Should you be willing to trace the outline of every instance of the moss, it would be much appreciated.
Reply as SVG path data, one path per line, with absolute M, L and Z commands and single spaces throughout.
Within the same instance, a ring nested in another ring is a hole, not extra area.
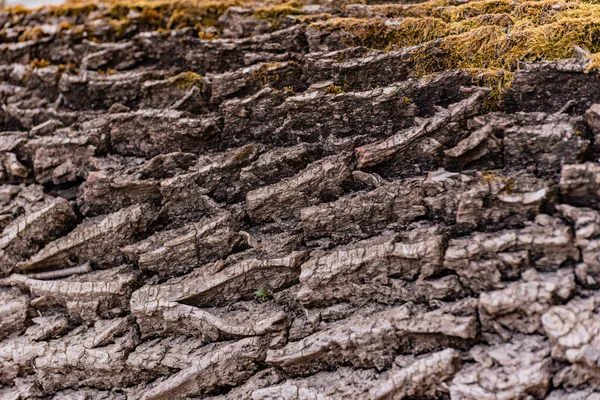
M 503 186 L 500 192 L 508 194 L 512 193 L 514 190 L 514 184 L 511 179 L 501 176 L 497 176 L 491 171 L 485 171 L 480 173 L 480 177 L 481 183 L 487 185 L 491 185 L 495 182 L 500 181 Z
M 58 70 L 60 74 L 67 72 L 73 73 L 75 74 L 79 74 L 79 68 L 73 63 L 68 63 L 66 64 L 59 64 L 58 66 Z
M 452 0 L 431 0 L 424 3 L 412 5 L 374 6 L 369 9 L 370 13 L 384 17 L 396 16 L 403 18 L 391 22 L 382 18 L 337 18 L 313 24 L 313 28 L 336 32 L 351 42 L 346 44 L 364 46 L 375 49 L 392 50 L 416 46 L 410 58 L 415 72 L 420 75 L 456 68 L 503 69 L 510 71 L 516 70 L 521 62 L 537 61 L 543 59 L 554 60 L 572 57 L 575 45 L 600 53 L 600 5 L 587 3 L 582 1 L 566 3 L 554 0 L 524 1 L 494 0 L 473 1 L 459 5 Z M 598 69 L 600 62 L 592 62 L 589 69 Z
M 480 174 L 480 179 L 482 184 L 490 185 L 496 178 L 496 175 L 490 172 L 484 172 Z
M 499 109 L 502 102 L 503 96 L 510 87 L 510 85 L 514 77 L 514 73 L 500 69 L 468 69 L 466 70 L 472 74 L 472 83 L 478 86 L 491 88 L 492 89 L 484 101 L 483 108 L 488 111 L 495 111 Z
M 230 1 L 215 1 L 187 4 L 184 3 L 174 7 L 166 24 L 166 29 L 179 29 L 187 27 L 219 27 L 218 18 L 226 11 L 228 7 L 235 5 L 240 5 L 239 1 Z
M 289 15 L 297 15 L 301 14 L 301 4 L 296 1 L 289 1 L 282 4 L 274 5 L 266 7 L 262 7 L 255 9 L 253 15 L 255 18 L 264 19 L 268 21 L 273 27 L 279 27 L 283 19 L 284 18 Z
M 334 84 L 331 84 L 321 90 L 324 91 L 322 92 L 333 95 L 337 95 L 343 93 L 344 91 L 342 87 Z
M 131 11 L 140 16 L 135 20 L 144 23 L 154 30 L 165 30 L 187 28 L 194 28 L 203 38 L 208 39 L 219 36 L 222 30 L 219 18 L 230 6 L 242 6 L 254 8 L 257 17 L 264 18 L 272 22 L 273 26 L 277 27 L 286 15 L 299 15 L 302 7 L 306 0 L 291 1 L 275 0 L 260 1 L 252 0 L 106 0 L 100 1 L 68 1 L 63 4 L 55 6 L 46 6 L 41 9 L 45 16 L 53 18 L 80 18 L 94 12 L 98 12 L 100 16 L 94 18 L 105 18 L 109 20 L 113 20 L 112 24 L 117 30 L 117 36 L 122 33 L 118 31 L 119 26 L 113 21 L 120 21 L 121 29 L 134 21 L 130 21 Z M 23 7 L 12 7 L 6 10 L 12 18 L 11 23 L 16 26 L 27 15 L 33 11 Z M 215 32 L 208 32 L 206 28 L 214 28 Z
M 90 12 L 98 10 L 99 3 L 92 1 L 80 2 L 74 1 L 70 1 L 61 5 L 51 6 L 47 7 L 48 15 L 52 17 L 76 17 L 74 16 L 89 14 Z
M 30 67 L 35 69 L 40 68 L 44 68 L 50 66 L 51 64 L 48 60 L 35 58 L 30 62 Z
M 154 9 L 147 8 L 142 10 L 140 14 L 140 20 L 145 22 L 152 27 L 156 29 L 161 28 L 163 24 L 164 17 L 162 13 Z
M 59 30 L 68 30 L 72 28 L 72 26 L 70 22 L 66 21 L 62 21 L 59 25 Z
M 188 27 L 194 28 L 198 24 L 203 27 L 216 27 L 220 31 L 219 17 L 231 6 L 242 6 L 253 2 L 241 0 L 113 0 L 105 0 L 101 1 L 68 1 L 63 4 L 54 6 L 46 6 L 41 9 L 47 17 L 65 18 L 75 18 L 90 14 L 95 11 L 99 12 L 103 18 L 119 21 L 123 24 L 130 23 L 129 19 L 132 11 L 140 15 L 138 20 L 147 24 L 154 30 L 165 29 L 176 29 Z M 6 10 L 10 15 L 20 20 L 26 15 L 34 11 L 21 7 L 13 7 Z
M 510 71 L 516 70 L 520 62 L 563 59 L 573 57 L 575 45 L 595 51 L 600 51 L 600 20 L 590 18 L 581 20 L 566 19 L 539 27 L 534 27 L 526 25 L 514 26 L 509 33 L 503 28 L 492 26 L 481 27 L 465 33 L 446 37 L 435 43 L 429 43 L 414 51 L 411 58 L 415 71 L 424 74 L 448 69 L 461 68 L 473 68 L 504 69 Z
M 12 16 L 21 16 L 28 15 L 32 10 L 25 7 L 19 4 L 20 5 L 17 5 L 5 8 L 3 11 Z
M 169 77 L 169 81 L 174 84 L 178 87 L 184 89 L 190 89 L 196 87 L 203 88 L 203 80 L 202 76 L 196 73 L 192 72 L 184 72 L 170 78 Z
M 589 73 L 593 71 L 599 71 L 600 69 L 600 53 L 595 53 L 597 54 L 592 54 L 590 57 L 590 62 L 589 62 L 585 72 Z
M 407 106 L 411 104 L 412 102 L 413 101 L 409 98 L 405 96 L 403 96 L 401 100 L 402 104 L 405 106 Z
M 513 192 L 514 190 L 514 185 L 512 181 L 508 178 L 504 177 L 499 178 L 504 185 L 504 187 L 501 192 L 504 193 L 509 194 Z
M 112 19 L 108 21 L 108 24 L 111 29 L 111 30 L 117 37 L 123 35 L 123 34 L 127 28 L 131 23 L 132 22 L 128 19 Z
M 262 65 L 257 71 L 253 72 L 252 77 L 253 80 L 259 82 L 262 87 L 279 82 L 280 76 L 276 73 L 274 71 L 280 68 L 282 64 L 279 62 L 270 62 Z
M 339 63 L 344 61 L 345 59 L 345 53 L 342 51 L 341 51 L 333 57 L 332 58 L 335 62 Z
M 243 162 L 248 160 L 254 152 L 256 148 L 254 147 L 256 146 L 249 145 L 247 146 L 246 146 L 235 155 L 235 159 L 240 162 Z
M 112 75 L 116 74 L 116 71 L 113 69 L 107 68 L 109 69 L 104 70 L 100 69 L 97 71 L 99 75 Z
M 43 32 L 43 30 L 38 26 L 34 26 L 32 27 L 26 27 L 22 34 L 19 36 L 18 40 L 19 42 L 32 41 L 36 41 L 41 39 L 47 35 Z
M 596 0 L 580 1 L 546 0 L 477 0 L 466 2 L 459 0 L 431 0 L 416 4 L 371 5 L 364 12 L 369 18 L 333 18 L 329 15 L 320 15 L 311 27 L 337 33 L 350 44 L 388 51 L 415 46 L 408 60 L 417 75 L 424 75 L 448 69 L 483 69 L 515 71 L 520 63 L 545 59 L 553 60 L 572 57 L 575 44 L 600 54 L 600 6 Z M 231 6 L 251 7 L 255 18 L 265 19 L 277 28 L 287 15 L 298 15 L 301 20 L 311 22 L 311 15 L 301 15 L 303 6 L 308 0 L 129 0 L 106 0 L 101 3 L 90 1 L 71 1 L 59 6 L 50 6 L 43 9 L 47 15 L 58 17 L 75 17 L 95 11 L 108 20 L 115 38 L 123 35 L 133 21 L 129 20 L 132 10 L 139 15 L 139 21 L 161 32 L 171 29 L 192 28 L 200 38 L 208 40 L 219 37 L 223 30 L 218 18 Z M 18 40 L 38 40 L 45 35 L 39 27 L 26 27 Z M 30 10 L 14 7 L 7 10 L 16 19 L 10 23 L 17 27 Z M 593 59 L 589 67 L 589 71 L 599 69 L 600 61 Z M 61 22 L 59 29 L 66 29 L 75 19 Z M 335 2 L 331 8 L 344 8 L 342 2 Z M 266 85 L 270 83 L 264 75 L 258 78 Z M 497 99 L 501 97 L 500 89 L 492 95 Z M 343 53 L 338 53 L 338 63 L 343 60 Z
M 325 21 L 330 19 L 334 17 L 330 14 L 326 13 L 322 13 L 320 14 L 298 15 L 296 15 L 297 20 L 301 23 L 304 24 L 309 24 L 320 21 Z
M 283 88 L 283 91 L 284 95 L 289 96 L 294 96 L 296 94 L 292 86 L 287 86 Z
M 214 33 L 208 32 L 202 30 L 201 27 L 197 26 L 196 29 L 198 32 L 198 38 L 202 39 L 203 40 L 212 40 L 218 38 L 218 35 Z

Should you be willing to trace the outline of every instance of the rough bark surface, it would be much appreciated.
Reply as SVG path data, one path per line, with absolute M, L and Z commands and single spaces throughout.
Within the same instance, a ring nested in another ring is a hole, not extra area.
M 600 103 L 600 76 L 588 54 L 577 48 L 574 59 L 522 63 L 498 102 L 497 81 L 480 80 L 471 69 L 424 71 L 415 54 L 426 49 L 433 61 L 444 51 L 440 40 L 383 49 L 361 32 L 342 25 L 319 27 L 322 20 L 380 24 L 374 40 L 413 19 L 395 14 L 414 1 L 320 1 L 219 2 L 205 14 L 158 14 L 170 22 L 166 32 L 153 9 L 128 9 L 127 18 L 108 5 L 62 11 L 0 11 L 0 399 L 103 400 L 335 400 L 339 399 L 566 400 L 600 399 Z M 445 15 L 447 25 L 468 17 L 471 24 L 485 24 L 497 2 L 470 1 L 439 2 L 426 15 Z M 544 16 L 573 5 L 544 3 Z

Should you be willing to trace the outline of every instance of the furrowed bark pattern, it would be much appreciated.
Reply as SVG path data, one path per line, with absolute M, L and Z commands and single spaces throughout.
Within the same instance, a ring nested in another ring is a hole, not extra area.
M 229 399 L 239 400 L 434 399 L 472 400 L 599 399 L 600 372 L 600 75 L 594 68 L 594 58 L 578 47 L 571 59 L 523 63 L 498 102 L 498 82 L 489 71 L 443 67 L 447 50 L 442 38 L 380 46 L 388 31 L 412 22 L 419 9 L 448 28 L 458 20 L 483 24 L 496 14 L 482 12 L 476 0 L 422 10 L 405 2 L 317 0 L 286 3 L 275 1 L 222 3 L 204 14 L 175 13 L 170 9 L 127 9 L 126 17 L 107 4 L 74 9 L 0 12 L 0 394 L 0 399 L 104 400 Z M 368 23 L 382 30 L 369 37 Z M 167 30 L 155 18 L 170 20 Z M 185 18 L 200 18 L 191 27 Z

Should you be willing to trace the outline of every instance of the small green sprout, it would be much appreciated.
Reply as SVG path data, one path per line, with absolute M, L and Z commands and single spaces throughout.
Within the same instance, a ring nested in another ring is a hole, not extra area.
M 257 299 L 263 301 L 267 299 L 269 295 L 266 289 L 264 288 L 260 288 L 254 293 Z

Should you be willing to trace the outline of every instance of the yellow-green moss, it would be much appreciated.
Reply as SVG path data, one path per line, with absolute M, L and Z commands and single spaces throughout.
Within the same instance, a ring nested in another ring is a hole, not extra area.
M 600 69 L 600 53 L 595 53 L 597 54 L 591 54 L 590 57 L 590 61 L 585 72 L 588 73 L 594 71 L 599 71 Z
M 45 7 L 48 11 L 48 15 L 52 17 L 75 17 L 75 16 L 88 14 L 93 11 L 97 11 L 99 3 L 92 1 L 76 2 L 78 1 L 70 1 L 61 5 L 51 6 Z
M 325 93 L 333 95 L 337 95 L 343 93 L 344 91 L 342 87 L 334 84 L 330 84 L 321 90 Z
M 164 18 L 163 14 L 159 11 L 152 9 L 147 8 L 142 10 L 140 14 L 140 20 L 141 20 L 147 23 L 152 27 L 157 29 L 162 27 Z
M 284 95 L 289 96 L 294 96 L 296 94 L 292 86 L 287 86 L 283 88 L 283 91 Z
M 247 146 L 246 146 L 242 149 L 235 155 L 235 159 L 240 162 L 247 161 L 252 154 L 253 154 L 256 149 L 254 145 L 249 145 Z
M 22 34 L 20 35 L 18 39 L 20 42 L 29 41 L 36 41 L 41 39 L 47 35 L 43 32 L 43 30 L 38 26 L 34 26 L 32 27 L 26 27 Z
M 263 19 L 267 20 L 273 27 L 278 27 L 281 23 L 284 18 L 289 15 L 299 15 L 301 11 L 302 4 L 297 1 L 289 1 L 282 4 L 274 5 L 266 7 L 260 7 L 254 10 L 253 16 L 256 18 Z
M 190 89 L 196 87 L 203 88 L 203 80 L 202 76 L 196 73 L 192 72 L 184 72 L 170 78 L 169 77 L 169 81 L 177 86 L 177 87 L 185 89 Z
M 596 16 L 579 18 L 571 17 L 560 17 L 554 22 L 538 26 L 527 20 L 518 20 L 513 25 L 507 26 L 509 15 L 502 15 L 496 18 L 475 17 L 459 22 L 448 23 L 438 18 L 407 18 L 396 25 L 391 26 L 378 19 L 365 20 L 353 19 L 333 20 L 319 24 L 318 28 L 332 31 L 341 30 L 356 44 L 378 49 L 392 50 L 412 46 L 419 46 L 413 50 L 410 59 L 417 74 L 423 75 L 448 69 L 465 68 L 503 69 L 514 72 L 520 62 L 535 61 L 543 59 L 553 60 L 573 57 L 574 45 L 585 48 L 593 52 L 600 52 L 600 18 Z
M 414 46 L 407 60 L 416 74 L 424 75 L 448 69 L 477 69 L 515 71 L 521 62 L 562 59 L 572 57 L 575 44 L 600 55 L 600 5 L 597 0 L 477 0 L 466 2 L 459 0 L 431 0 L 416 4 L 371 5 L 355 14 L 364 18 L 333 18 L 323 13 L 310 27 L 334 32 L 347 44 L 389 51 Z M 134 23 L 143 23 L 160 32 L 187 27 L 193 28 L 201 39 L 213 39 L 220 36 L 223 30 L 218 18 L 232 5 L 253 8 L 253 17 L 268 20 L 275 28 L 289 15 L 298 15 L 300 20 L 311 21 L 312 15 L 301 15 L 302 8 L 309 0 L 106 0 L 101 3 L 93 1 L 71 1 L 59 6 L 49 6 L 42 9 L 49 16 L 60 17 L 59 30 L 71 29 L 71 25 L 81 20 L 68 19 L 95 11 L 107 20 L 115 40 Z M 21 33 L 19 41 L 38 40 L 45 36 L 41 28 L 28 26 Z M 8 8 L 8 13 L 17 19 L 11 22 L 15 27 L 31 11 L 20 7 Z M 257 78 L 263 85 L 272 84 L 277 75 L 265 70 L 258 73 Z M 594 56 L 589 66 L 589 71 L 600 69 L 600 57 Z M 345 3 L 358 1 L 335 2 L 331 7 L 342 9 Z M 70 30 L 74 34 L 83 31 L 79 24 Z M 499 89 L 490 96 L 498 98 L 501 93 Z M 339 53 L 339 61 L 343 61 L 343 53 Z M 138 14 L 136 21 L 129 19 Z
M 280 78 L 279 74 L 275 73 L 274 71 L 280 68 L 282 64 L 279 62 L 271 62 L 263 64 L 257 71 L 252 73 L 252 79 L 259 82 L 262 86 L 266 86 L 278 82 Z
M 112 19 L 108 21 L 108 24 L 111 29 L 111 30 L 117 37 L 122 35 L 130 24 L 131 24 L 131 21 L 127 19 Z
M 491 172 L 484 172 L 480 173 L 480 179 L 482 184 L 490 185 L 496 178 L 496 175 Z
M 30 62 L 30 67 L 35 69 L 38 68 L 44 68 L 50 66 L 51 64 L 48 60 L 35 58 Z
M 483 104 L 484 109 L 491 111 L 497 110 L 501 104 L 504 93 L 508 90 L 515 74 L 512 72 L 501 69 L 496 70 L 492 69 L 467 69 L 467 72 L 471 73 L 472 77 L 472 81 L 474 85 L 491 88 L 491 90 Z
M 511 179 L 501 176 L 495 175 L 494 171 L 484 171 L 479 174 L 481 184 L 487 185 L 491 185 L 495 182 L 499 182 L 503 187 L 500 192 L 501 193 L 511 194 L 514 190 L 514 183 Z
M 68 30 L 72 28 L 72 26 L 70 22 L 66 21 L 62 21 L 59 25 L 59 30 Z
M 70 72 L 75 74 L 79 74 L 79 68 L 73 63 L 68 63 L 66 64 L 59 64 L 58 66 L 58 70 L 60 74 L 67 72 Z
M 415 73 L 423 75 L 448 69 L 464 68 L 516 70 L 520 62 L 538 61 L 543 59 L 554 60 L 572 57 L 574 45 L 580 46 L 595 53 L 600 51 L 600 4 L 583 1 L 566 2 L 555 0 L 524 1 L 500 0 L 482 0 L 459 4 L 454 0 L 431 0 L 423 3 L 411 5 L 401 4 L 369 7 L 369 14 L 379 16 L 383 18 L 337 18 L 313 24 L 313 28 L 334 32 L 349 41 L 348 45 L 359 45 L 382 50 L 394 50 L 418 45 L 410 57 Z M 590 69 L 598 69 L 600 62 L 591 62 Z M 384 18 L 402 17 L 393 21 Z
M 104 70 L 100 69 L 97 71 L 99 75 L 112 75 L 116 74 L 116 70 L 108 68 L 109 69 Z
M 510 194 L 511 193 L 514 191 L 514 183 L 510 179 L 505 177 L 501 177 L 500 179 L 504 185 L 504 188 L 502 189 L 502 193 Z

